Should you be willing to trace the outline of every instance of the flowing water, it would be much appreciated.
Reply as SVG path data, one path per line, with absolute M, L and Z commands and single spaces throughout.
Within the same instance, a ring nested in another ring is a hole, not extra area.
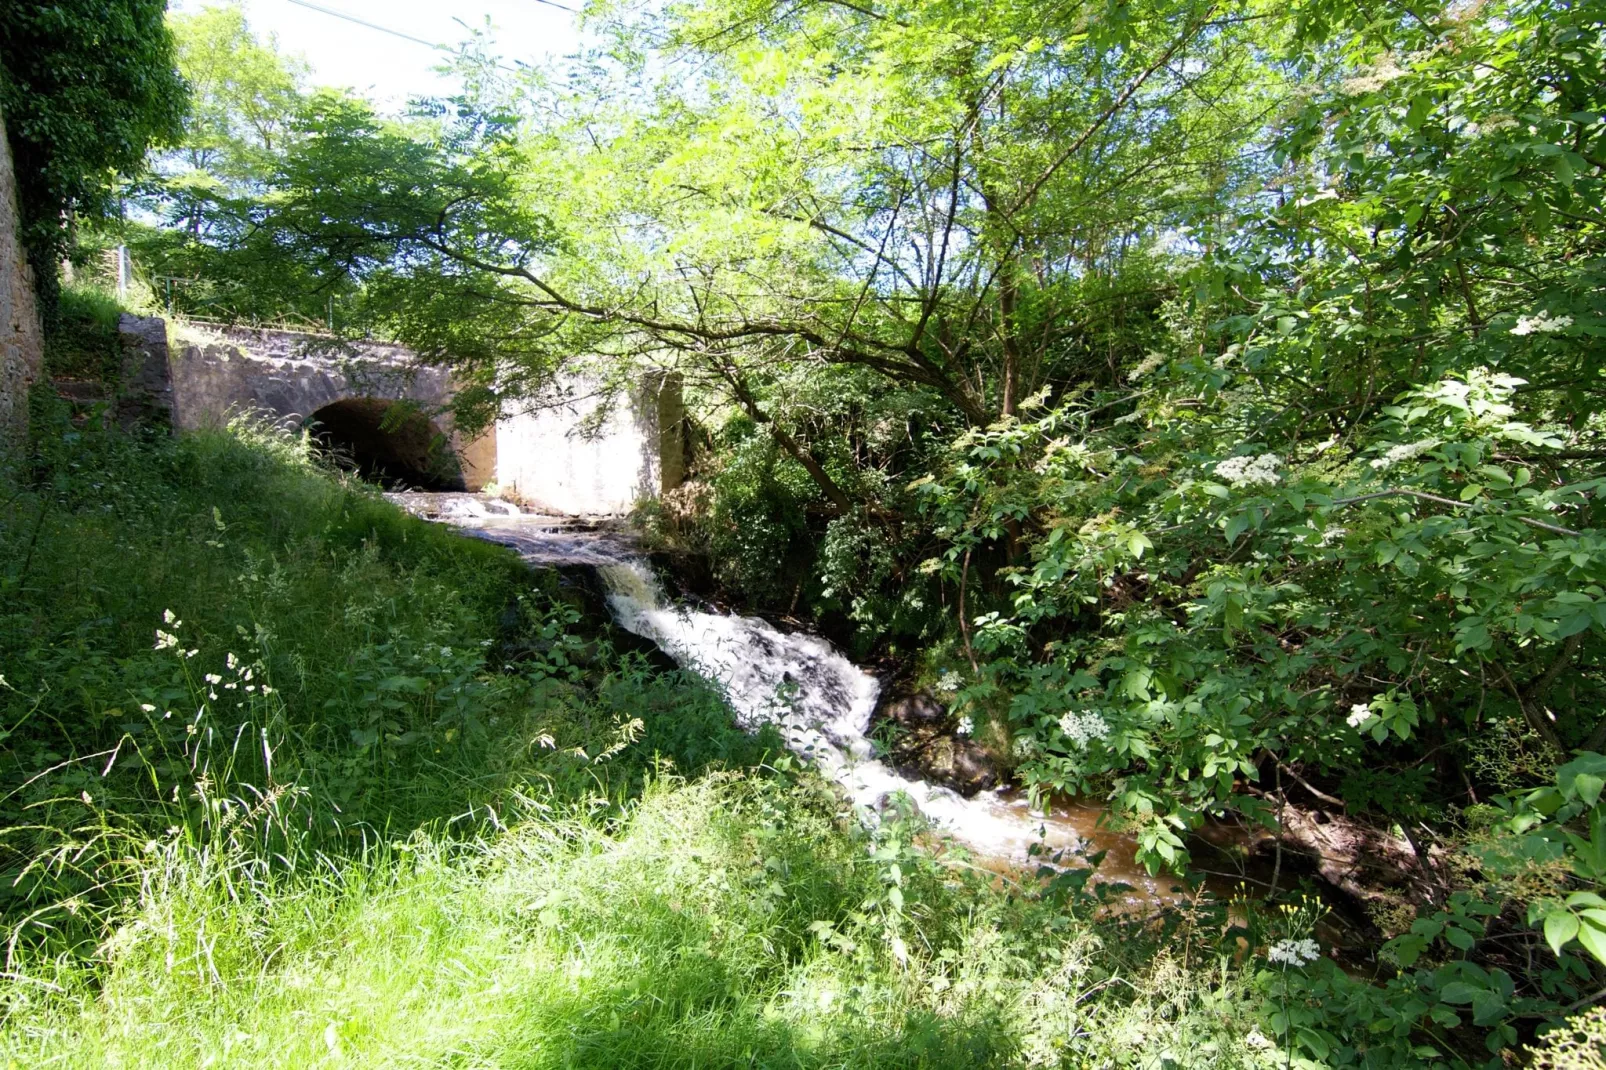
M 647 563 L 623 533 L 601 524 L 524 512 L 510 502 L 467 494 L 407 493 L 389 496 L 409 511 L 516 549 L 532 565 L 592 565 L 606 586 L 611 610 L 619 626 L 654 642 L 678 663 L 719 685 L 743 728 L 775 725 L 790 749 L 841 785 L 854 803 L 877 815 L 900 793 L 912 801 L 932 824 L 964 845 L 984 863 L 1000 868 L 1028 867 L 1044 853 L 1109 851 L 1098 877 L 1131 885 L 1133 902 L 1169 899 L 1171 882 L 1155 881 L 1133 863 L 1133 842 L 1096 827 L 1099 811 L 1093 807 L 1059 806 L 1050 814 L 1033 812 L 1020 796 L 992 791 L 967 798 L 948 788 L 901 775 L 879 760 L 868 734 L 880 691 L 880 682 L 819 637 L 781 631 L 763 619 L 700 609 L 667 598 Z

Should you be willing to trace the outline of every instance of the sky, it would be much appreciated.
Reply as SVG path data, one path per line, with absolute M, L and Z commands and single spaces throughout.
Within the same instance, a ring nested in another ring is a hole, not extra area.
M 430 69 L 441 62 L 445 54 L 422 44 L 327 13 L 333 11 L 427 42 L 451 46 L 468 36 L 468 27 L 482 28 L 489 17 L 497 49 L 505 60 L 532 62 L 573 52 L 578 45 L 577 14 L 539 0 L 305 0 L 239 0 L 250 26 L 262 39 L 275 34 L 281 51 L 300 55 L 311 64 L 314 84 L 355 89 L 383 107 L 400 106 L 411 96 L 445 95 L 456 87 Z M 171 0 L 171 10 L 189 12 L 216 5 L 220 0 Z M 579 7 L 579 0 L 554 0 L 567 6 Z

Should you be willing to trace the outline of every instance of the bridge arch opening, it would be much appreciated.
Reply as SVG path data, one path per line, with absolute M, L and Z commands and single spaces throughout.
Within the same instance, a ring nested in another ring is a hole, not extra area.
M 371 398 L 351 398 L 325 405 L 310 416 L 305 425 L 316 442 L 335 459 L 336 463 L 387 489 L 465 490 L 463 472 L 445 434 L 427 417 L 407 403 Z

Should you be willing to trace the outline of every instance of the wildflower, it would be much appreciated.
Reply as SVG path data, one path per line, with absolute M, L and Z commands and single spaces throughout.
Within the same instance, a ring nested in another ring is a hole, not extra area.
M 140 703 L 140 709 L 144 712 L 154 712 L 156 707 L 152 704 L 146 703 Z
M 972 733 L 974 729 L 973 720 L 968 714 L 959 718 L 958 722 L 955 729 L 956 734 L 961 737 L 969 737 Z
M 156 641 L 154 649 L 159 650 L 177 648 L 178 644 L 178 640 L 176 636 L 160 629 L 156 629 Z
M 237 668 L 239 663 L 235 655 L 231 652 L 226 655 L 226 666 L 232 670 Z
M 222 678 L 220 674 L 208 673 L 204 675 L 204 680 L 209 684 L 214 686 L 222 682 Z
M 1218 463 L 1214 471 L 1216 477 L 1225 480 L 1235 487 L 1275 484 L 1279 479 L 1276 469 L 1281 461 L 1275 454 L 1266 453 L 1257 457 L 1241 456 L 1230 457 Z
M 224 689 L 228 690 L 232 690 L 237 688 L 237 683 L 233 681 L 224 684 Z
M 962 687 L 963 679 L 959 673 L 950 669 L 942 673 L 935 685 L 936 690 L 946 693 L 955 693 Z
M 1127 377 L 1129 381 L 1138 381 L 1158 369 L 1166 363 L 1167 357 L 1161 353 L 1151 351 L 1144 359 L 1129 372 Z
M 1519 317 L 1518 322 L 1509 332 L 1514 335 L 1525 336 L 1536 332 L 1545 333 L 1554 333 L 1572 325 L 1573 319 L 1569 314 L 1553 318 L 1546 312 L 1533 317 Z
M 1108 725 L 1098 713 L 1090 711 L 1068 713 L 1061 717 L 1058 723 L 1061 732 L 1079 747 L 1085 747 L 1092 739 L 1104 739 L 1108 734 Z
M 1257 1026 L 1245 1037 L 1245 1045 L 1254 1050 L 1263 1050 L 1273 1046 L 1273 1042 L 1264 1036 Z
M 208 691 L 208 698 L 214 701 L 218 699 L 218 695 L 216 691 Z
M 262 685 L 261 691 L 265 695 L 273 693 L 274 689 L 267 685 Z
M 184 651 L 183 656 L 187 659 L 195 657 L 199 653 L 198 649 L 192 649 Z
M 1036 740 L 1031 735 L 1020 735 L 1013 740 L 1011 748 L 1012 754 L 1018 758 L 1027 758 L 1036 752 L 1037 746 Z
M 253 670 L 248 667 L 242 672 L 242 680 L 249 681 L 253 679 Z
M 164 623 L 174 628 L 181 626 L 182 621 L 177 618 L 173 611 L 169 610 L 164 610 L 163 617 Z
M 249 693 L 256 691 L 256 686 L 253 684 L 247 684 L 244 690 Z
M 1268 949 L 1267 958 L 1269 963 L 1300 967 L 1314 962 L 1321 957 L 1321 950 L 1316 941 L 1307 938 L 1296 940 L 1281 940 Z
M 81 792 L 81 798 L 85 805 L 92 805 L 93 801 L 93 798 L 87 790 Z
M 1349 714 L 1346 718 L 1346 723 L 1353 728 L 1359 728 L 1374 716 L 1373 712 L 1369 704 L 1365 703 L 1352 704 Z
M 440 653 L 443 658 L 447 658 L 451 657 L 453 653 L 452 648 L 443 645 L 440 649 Z
M 1410 460 L 1438 445 L 1439 439 L 1426 439 L 1414 443 L 1394 445 L 1380 457 L 1373 459 L 1370 463 L 1371 467 L 1378 470 L 1383 470 L 1395 464 Z
M 1376 92 L 1395 79 L 1404 76 L 1407 72 L 1399 67 L 1393 58 L 1385 56 L 1382 60 L 1362 73 L 1343 82 L 1342 87 L 1344 92 L 1354 95 L 1360 95 Z

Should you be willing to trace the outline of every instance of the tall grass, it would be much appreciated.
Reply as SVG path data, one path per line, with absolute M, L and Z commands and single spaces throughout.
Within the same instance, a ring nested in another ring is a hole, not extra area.
M 413 521 L 368 489 L 323 469 L 303 444 L 250 425 L 175 440 L 98 430 L 42 405 L 26 481 L 0 488 L 0 904 L 6 939 L 0 981 L 0 1059 L 21 1066 L 687 1066 L 1274 1065 L 1247 1041 L 1253 1012 L 1245 975 L 1208 940 L 1093 917 L 1071 884 L 1003 881 L 917 846 L 913 827 L 895 814 L 867 832 L 830 787 L 776 755 L 772 740 L 737 733 L 720 698 L 697 680 L 611 649 L 607 623 L 585 615 L 557 573 L 529 573 L 507 552 Z

